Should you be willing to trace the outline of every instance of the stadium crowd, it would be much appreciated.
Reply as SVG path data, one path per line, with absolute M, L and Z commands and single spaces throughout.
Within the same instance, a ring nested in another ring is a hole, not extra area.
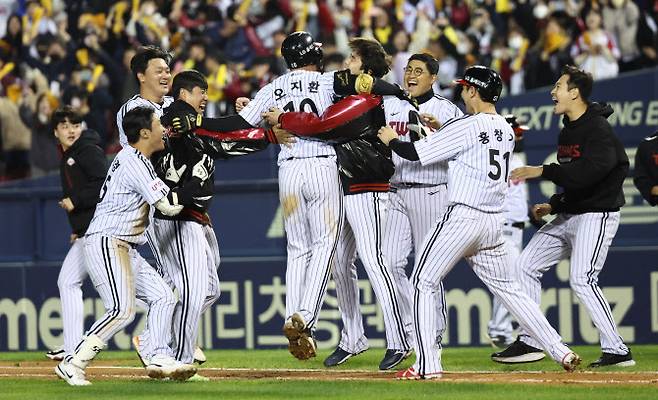
M 193 67 L 207 77 L 209 100 L 206 115 L 217 116 L 232 113 L 235 98 L 248 97 L 286 69 L 280 54 L 280 44 L 290 31 L 307 30 L 323 43 L 326 70 L 338 69 L 349 52 L 348 39 L 355 36 L 375 37 L 391 55 L 392 69 L 386 79 L 402 84 L 402 71 L 410 54 L 425 50 L 441 62 L 436 92 L 454 99 L 453 79 L 469 65 L 482 64 L 499 71 L 505 83 L 504 93 L 515 94 L 555 83 L 563 66 L 572 63 L 592 73 L 595 79 L 609 78 L 626 71 L 658 65 L 658 0 L 242 0 L 138 0 L 113 2 L 98 0 L 0 0 L 0 181 L 43 175 L 58 170 L 59 154 L 52 128 L 47 125 L 53 111 L 60 105 L 71 105 L 82 112 L 86 126 L 98 132 L 107 153 L 118 151 L 115 115 L 119 106 L 139 90 L 129 71 L 129 62 L 139 45 L 157 45 L 173 54 L 172 73 Z

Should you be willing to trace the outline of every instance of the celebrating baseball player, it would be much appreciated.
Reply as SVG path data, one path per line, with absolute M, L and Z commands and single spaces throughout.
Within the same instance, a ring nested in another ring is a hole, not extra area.
M 608 250 L 618 228 L 620 216 L 619 210 L 625 201 L 622 187 L 629 168 L 629 161 L 624 149 L 606 119 L 613 112 L 610 106 L 589 101 L 593 82 L 591 74 L 568 65 L 551 91 L 555 114 L 563 115 L 564 128 L 560 132 L 558 142 L 558 163 L 541 166 L 527 166 L 515 169 L 511 176 L 514 181 L 543 177 L 563 188 L 564 192 L 553 195 L 548 203 L 538 204 L 532 208 L 537 219 L 549 214 L 558 215 L 555 219 L 542 227 L 534 236 L 522 253 L 517 267 L 526 292 L 538 305 L 541 294 L 540 278 L 547 269 L 570 256 L 570 286 L 586 309 L 600 334 L 602 357 L 588 365 L 592 367 L 636 365 L 630 350 L 624 343 L 618 331 L 609 305 L 598 284 L 598 276 L 604 265 Z M 493 361 L 507 363 L 534 361 L 543 357 L 536 335 L 528 334 L 528 326 L 519 320 L 522 330 L 517 341 L 501 352 L 492 354 Z
M 106 308 L 106 312 L 86 333 L 86 337 L 76 346 L 74 354 L 65 358 L 56 368 L 57 375 L 72 385 L 90 385 L 85 375 L 85 369 L 106 344 L 111 337 L 130 323 L 134 319 L 136 295 L 149 306 L 148 323 L 153 331 L 162 332 L 159 341 L 153 340 L 154 355 L 150 359 L 146 368 L 150 377 L 157 378 L 169 377 L 183 381 L 196 373 L 196 367 L 175 360 L 170 356 L 171 322 L 176 301 L 172 291 L 156 271 L 140 256 L 134 247 L 145 242 L 144 231 L 149 223 L 149 206 L 153 206 L 164 215 L 177 215 L 184 207 L 178 203 L 177 191 L 170 191 L 164 182 L 157 177 L 149 159 L 152 154 L 164 148 L 163 136 L 164 130 L 153 108 L 139 106 L 126 113 L 123 118 L 123 126 L 129 145 L 119 152 L 111 165 L 100 192 L 100 200 L 86 234 L 85 250 L 88 272 Z
M 391 130 L 382 128 L 378 137 L 402 158 L 419 161 L 423 165 L 448 161 L 448 204 L 444 214 L 424 240 L 421 252 L 417 256 L 411 279 L 413 287 L 413 327 L 415 339 L 416 361 L 413 366 L 396 374 L 397 379 L 432 379 L 441 377 L 442 373 L 440 336 L 437 342 L 437 326 L 445 326 L 445 314 L 436 311 L 437 291 L 442 290 L 441 283 L 447 274 L 462 257 L 466 258 L 476 274 L 543 346 L 557 362 L 570 372 L 581 362 L 579 357 L 563 344 L 559 335 L 550 325 L 537 305 L 522 291 L 513 271 L 502 236 L 503 206 L 508 186 L 509 162 L 514 144 L 514 132 L 504 118 L 496 113 L 495 105 L 502 89 L 502 81 L 496 72 L 486 67 L 476 66 L 467 69 L 459 84 L 463 86 L 461 96 L 470 115 L 448 121 L 435 133 L 415 142 L 401 142 Z
M 279 109 L 263 114 L 270 123 L 280 122 L 282 128 L 298 134 L 338 142 L 334 144 L 343 188 L 346 220 L 339 241 L 333 275 L 336 286 L 337 299 L 344 326 L 338 348 L 323 362 L 326 367 L 339 365 L 368 348 L 359 307 L 359 293 L 354 262 L 357 253 L 362 261 L 383 312 L 388 349 L 380 365 L 380 369 L 391 369 L 404 359 L 398 354 L 406 354 L 411 347 L 407 340 L 399 299 L 399 293 L 381 250 L 383 225 L 388 207 L 389 180 L 394 171 L 390 150 L 376 136 L 377 130 L 386 123 L 382 96 L 359 95 L 348 97 L 329 107 L 321 117 L 312 113 L 292 112 L 282 114 Z M 365 72 L 379 79 L 389 71 L 388 57 L 380 43 L 372 39 L 356 38 L 349 41 L 352 52 L 345 65 L 354 76 Z
M 98 195 L 107 171 L 107 160 L 103 151 L 98 145 L 100 138 L 96 132 L 88 130 L 82 132 L 82 118 L 78 112 L 68 106 L 57 110 L 53 114 L 51 120 L 55 136 L 58 140 L 63 152 L 60 164 L 60 176 L 64 198 L 59 203 L 66 212 L 72 229 L 71 246 L 65 258 L 57 281 L 61 300 L 64 343 L 63 348 L 48 352 L 47 357 L 61 362 L 66 355 L 74 354 L 75 346 L 80 342 L 84 329 L 84 323 L 82 284 L 87 275 L 86 260 L 84 254 L 85 235 L 98 201 Z
M 508 251 L 511 265 L 515 265 L 523 247 L 523 232 L 528 216 L 528 193 L 527 184 L 523 181 L 514 181 L 508 180 L 509 187 L 504 206 L 505 221 L 503 229 L 503 238 L 508 247 Z M 492 315 L 487 327 L 488 335 L 494 347 L 505 348 L 514 341 L 513 335 L 512 316 L 499 299 L 493 296 Z M 510 171 L 524 165 L 523 155 L 523 136 L 528 127 L 519 123 L 514 115 L 506 115 L 506 120 L 513 128 L 515 135 L 514 149 L 510 162 Z
M 343 201 L 336 162 L 336 153 L 331 145 L 320 141 L 299 140 L 290 147 L 282 147 L 278 157 L 279 171 L 279 194 L 284 212 L 284 227 L 287 238 L 288 261 L 286 275 L 286 320 L 283 331 L 289 341 L 289 350 L 297 359 L 305 359 L 316 356 L 316 347 L 312 332 L 321 308 L 334 259 L 343 217 Z M 322 49 L 307 32 L 293 32 L 282 43 L 282 55 L 291 71 L 262 88 L 256 95 L 238 114 L 254 127 L 261 122 L 263 113 L 275 107 L 287 111 L 308 111 L 320 115 L 332 104 L 334 95 L 348 95 L 362 93 L 398 96 L 407 99 L 406 93 L 399 87 L 367 74 L 353 75 L 347 70 L 328 73 L 321 73 Z

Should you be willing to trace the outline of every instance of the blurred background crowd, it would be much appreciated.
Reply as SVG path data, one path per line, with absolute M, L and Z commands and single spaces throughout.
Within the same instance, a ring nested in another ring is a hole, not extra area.
M 173 54 L 172 73 L 192 67 L 205 75 L 209 83 L 209 103 L 206 113 L 213 117 L 232 113 L 234 100 L 240 96 L 251 97 L 260 87 L 287 71 L 278 49 L 289 31 L 308 30 L 323 44 L 326 70 L 338 69 L 349 52 L 348 39 L 357 36 L 374 37 L 382 43 L 392 57 L 392 70 L 386 79 L 402 84 L 402 71 L 409 55 L 424 50 L 440 60 L 440 72 L 435 91 L 451 99 L 454 95 L 452 81 L 467 65 L 485 64 L 499 71 L 505 82 L 504 94 L 516 94 L 555 83 L 564 64 L 575 64 L 591 72 L 596 80 L 613 77 L 624 72 L 658 65 L 658 0 L 240 0 L 141 0 L 119 1 L 89 0 L 0 0 L 0 181 L 47 174 L 58 170 L 59 154 L 48 119 L 57 106 L 71 105 L 81 110 L 87 127 L 98 131 L 108 154 L 118 151 L 115 115 L 120 105 L 139 90 L 129 70 L 129 60 L 140 45 L 157 45 Z

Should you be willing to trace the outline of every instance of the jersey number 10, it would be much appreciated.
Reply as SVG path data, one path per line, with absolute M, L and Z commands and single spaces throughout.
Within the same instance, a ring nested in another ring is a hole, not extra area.
M 498 149 L 489 149 L 489 158 L 490 166 L 494 168 L 494 171 L 490 171 L 488 174 L 489 178 L 496 181 L 501 178 L 502 168 L 500 163 L 498 160 L 500 154 Z M 510 152 L 507 152 L 502 155 L 503 160 L 504 159 L 505 164 L 504 179 L 506 183 L 508 179 L 509 170 Z

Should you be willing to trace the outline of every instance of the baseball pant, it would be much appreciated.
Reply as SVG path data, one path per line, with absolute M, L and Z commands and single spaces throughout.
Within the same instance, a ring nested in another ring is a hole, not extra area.
M 176 306 L 173 320 L 174 340 L 174 357 L 181 362 L 188 364 L 192 363 L 201 314 L 219 299 L 220 293 L 218 274 L 217 270 L 220 262 L 219 249 L 215 234 L 211 226 L 191 221 L 178 221 L 154 219 L 154 231 L 160 251 L 162 273 L 178 290 L 179 300 Z
M 82 290 L 82 285 L 87 276 L 86 259 L 84 253 L 84 248 L 85 238 L 81 237 L 76 239 L 69 250 L 63 262 L 57 281 L 60 296 L 62 312 L 64 344 L 64 350 L 66 354 L 73 354 L 76 345 L 80 342 L 84 329 L 84 310 Z
M 345 214 L 346 222 L 341 233 L 333 276 L 336 284 L 337 300 L 344 326 L 339 347 L 351 353 L 358 353 L 367 349 L 367 340 L 365 336 L 360 309 L 358 281 L 354 263 L 357 253 L 363 264 L 383 313 L 387 344 L 387 348 L 392 349 L 408 350 L 411 346 L 407 340 L 399 300 L 399 294 L 391 272 L 386 265 L 382 251 L 383 224 L 386 218 L 389 193 L 370 192 L 344 196 Z
M 508 342 L 513 341 L 513 330 L 511 313 L 505 308 L 500 300 L 495 296 L 493 296 L 492 316 L 488 324 L 488 334 L 490 338 L 495 338 L 499 336 L 505 337 Z M 503 228 L 503 239 L 507 246 L 508 255 L 510 262 L 510 266 L 515 267 L 523 247 L 523 229 L 506 224 Z M 518 271 L 513 271 L 518 275 Z
M 129 243 L 118 239 L 101 235 L 90 235 L 85 239 L 85 254 L 87 258 L 88 273 L 105 306 L 106 313 L 87 331 L 86 335 L 96 335 L 105 343 L 132 321 L 135 315 L 135 305 L 137 297 L 150 307 L 146 322 L 151 329 L 161 333 L 157 335 L 151 335 L 151 345 L 146 353 L 147 357 L 157 354 L 172 355 L 168 344 L 171 340 L 171 324 L 176 300 L 172 291 L 162 278 L 141 256 Z
M 413 368 L 422 375 L 442 372 L 440 353 L 441 347 L 437 335 L 436 326 L 445 326 L 445 313 L 438 312 L 435 304 L 437 292 L 442 290 L 441 282 L 460 259 L 465 258 L 476 274 L 495 296 L 499 297 L 505 306 L 555 360 L 559 362 L 571 351 L 561 341 L 561 337 L 550 325 L 535 302 L 523 292 L 509 263 L 507 252 L 501 233 L 503 223 L 501 214 L 484 213 L 464 205 L 454 204 L 448 207 L 442 218 L 424 241 L 423 249 L 417 258 L 411 281 L 414 288 L 413 309 L 414 332 L 416 340 L 416 361 Z
M 405 321 L 405 330 L 413 341 L 411 309 L 413 289 L 405 270 L 408 263 L 408 257 L 413 249 L 416 258 L 420 253 L 424 239 L 442 215 L 447 203 L 447 186 L 444 184 L 425 187 L 398 188 L 390 193 L 389 210 L 384 224 L 383 251 L 388 266 L 392 271 L 399 294 L 400 303 Z M 437 291 L 436 303 L 438 312 L 443 313 L 445 308 L 444 291 Z M 436 328 L 441 336 L 445 329 L 445 325 Z
M 563 259 L 570 257 L 570 285 L 581 303 L 585 305 L 594 324 L 599 329 L 602 350 L 607 353 L 625 354 L 629 351 L 620 336 L 609 305 L 598 284 L 598 277 L 604 265 L 608 250 L 618 228 L 620 216 L 620 212 L 602 212 L 575 215 L 569 214 L 560 214 L 552 221 L 542 227 L 533 237 L 521 255 L 518 264 L 519 275 L 525 292 L 539 305 L 541 294 L 541 278 L 546 271 Z M 528 336 L 525 326 L 521 325 L 524 329 L 520 335 L 522 340 L 531 346 L 538 347 L 538 343 Z
M 284 227 L 287 239 L 286 306 L 286 318 L 298 311 L 310 328 L 314 327 L 320 312 L 334 260 L 343 218 L 343 198 L 335 157 L 315 157 L 287 160 L 281 163 L 279 170 L 279 193 L 283 211 Z

